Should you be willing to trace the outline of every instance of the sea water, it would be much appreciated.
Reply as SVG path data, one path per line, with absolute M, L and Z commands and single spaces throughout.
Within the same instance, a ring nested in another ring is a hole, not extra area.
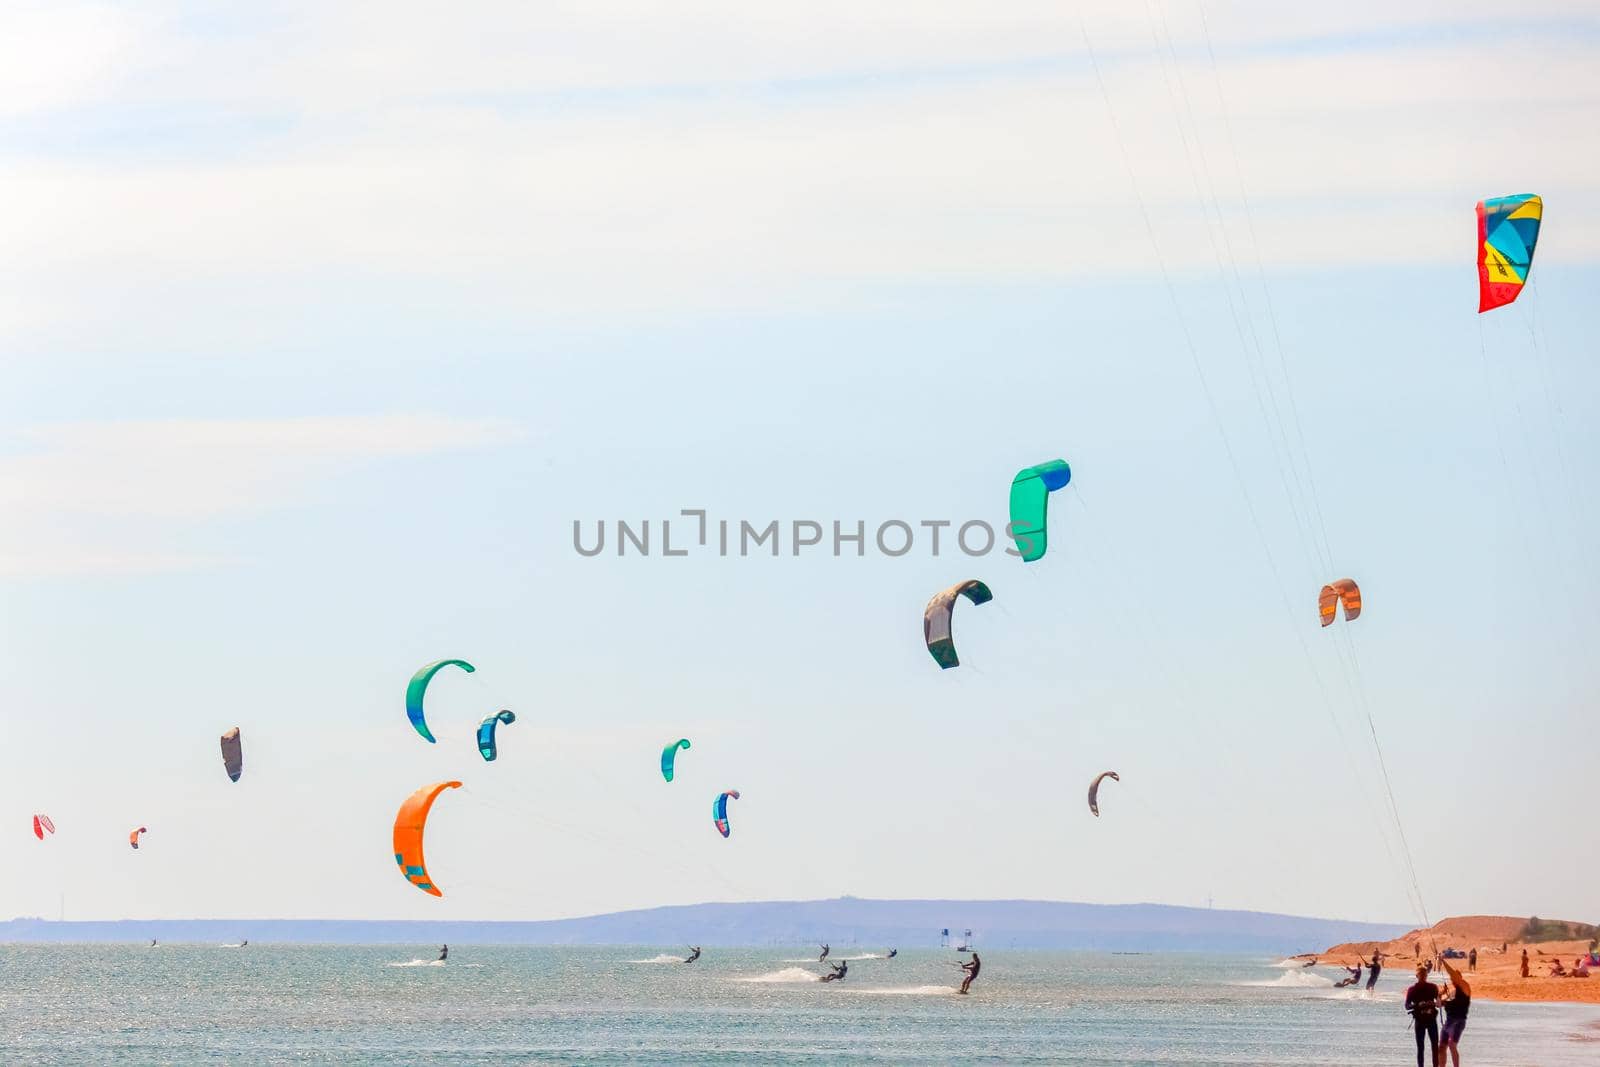
M 836 954 L 852 960 L 844 982 L 819 982 L 823 967 L 795 948 L 707 949 L 699 962 L 685 966 L 663 947 L 577 948 L 454 946 L 446 964 L 434 964 L 434 947 L 250 945 L 0 946 L 0 1062 L 36 1064 L 153 1063 L 730 1063 L 938 1062 L 1245 1065 L 1414 1062 L 1412 1039 L 1400 1001 L 1407 974 L 1386 971 L 1374 995 L 1333 988 L 1339 970 L 1282 968 L 1274 960 L 1182 954 L 1146 955 L 998 950 L 984 954 L 982 972 L 969 997 L 955 994 L 960 977 L 951 951 L 903 950 L 895 960 L 843 947 Z M 1556 1066 L 1600 1063 L 1600 1008 L 1500 1003 L 1475 1000 L 1462 1049 L 1470 1064 Z

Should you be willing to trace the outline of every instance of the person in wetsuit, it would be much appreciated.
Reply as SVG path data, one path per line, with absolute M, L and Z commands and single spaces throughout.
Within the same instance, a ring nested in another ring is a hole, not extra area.
M 1375 949 L 1372 960 L 1369 965 L 1369 975 L 1365 987 L 1368 990 L 1373 990 L 1380 974 L 1382 969 L 1382 956 L 1381 951 Z
M 1424 1067 L 1423 1039 L 1426 1034 L 1430 1045 L 1431 1063 L 1437 1063 L 1439 1042 L 1438 1015 L 1440 992 L 1437 986 L 1428 980 L 1426 967 L 1418 966 L 1416 970 L 1416 981 L 1407 991 L 1404 1002 L 1405 1010 L 1411 1014 L 1416 1044 L 1417 1067 Z
M 818 962 L 822 962 L 828 957 L 830 949 L 828 944 L 825 943 L 821 945 L 821 950 L 818 958 Z
M 959 965 L 966 974 L 958 992 L 962 994 L 967 994 L 973 981 L 978 977 L 981 967 L 981 963 L 977 952 L 972 952 L 970 961 Z
M 1355 967 L 1344 967 L 1350 976 L 1336 983 L 1336 988 L 1341 988 L 1353 986 L 1359 984 L 1362 970 L 1361 964 L 1358 963 Z
M 897 949 L 891 948 L 888 952 L 885 958 L 888 959 L 892 959 L 896 957 L 897 953 Z
M 697 946 L 692 946 L 690 955 L 682 961 L 685 963 L 693 963 L 701 956 L 701 948 Z
M 437 960 L 437 962 L 443 962 L 447 961 L 448 953 L 448 945 L 446 944 L 441 946 L 441 950 Z
M 1452 995 L 1443 1001 L 1445 1020 L 1441 1033 L 1441 1063 L 1444 1051 L 1448 1051 L 1454 1067 L 1460 1066 L 1459 1042 L 1466 1024 L 1471 1001 L 1471 987 L 1454 967 L 1447 962 L 1442 965 L 1450 977 Z
M 832 968 L 832 972 L 821 977 L 821 981 L 826 982 L 831 982 L 845 979 L 848 969 L 847 962 L 841 961 L 830 965 Z

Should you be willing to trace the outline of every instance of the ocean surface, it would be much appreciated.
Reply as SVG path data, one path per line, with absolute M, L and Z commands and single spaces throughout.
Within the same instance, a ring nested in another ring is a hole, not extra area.
M 1386 971 L 1374 996 L 1331 988 L 1335 970 L 1284 968 L 1267 959 L 998 950 L 986 954 L 971 996 L 954 995 L 960 974 L 949 951 L 903 950 L 896 959 L 863 958 L 869 951 L 836 947 L 834 957 L 852 960 L 844 982 L 821 984 L 815 959 L 796 949 L 709 949 L 693 966 L 677 963 L 660 948 L 553 948 L 460 946 L 439 966 L 432 947 L 0 945 L 0 1061 L 32 1064 L 157 1063 L 732 1063 L 946 1062 L 1128 1064 L 1405 1064 L 1414 1062 L 1412 1040 L 1399 1000 L 1407 975 Z M 1462 1057 L 1474 1066 L 1600 1064 L 1600 1008 L 1562 1005 L 1516 1005 L 1474 1002 Z

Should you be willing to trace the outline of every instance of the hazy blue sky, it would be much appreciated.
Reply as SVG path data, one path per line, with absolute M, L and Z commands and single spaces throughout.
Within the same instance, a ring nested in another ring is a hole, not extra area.
M 1429 913 L 1533 912 L 1592 920 L 1597 763 L 1595 293 L 1600 290 L 1599 26 L 1590 3 L 1286 5 L 1194 5 L 972 5 L 922 1 L 869 4 L 259 5 L 249 17 L 207 5 L 12 5 L 0 19 L 0 419 L 1 915 L 236 916 L 539 918 L 676 902 L 839 895 L 1161 901 L 1404 921 L 1417 916 L 1366 727 L 1377 723 Z M 988 556 L 579 558 L 570 525 L 707 508 L 715 520 L 1004 520 L 1014 470 L 1059 455 L 1073 464 L 1074 485 L 1052 499 L 1051 553 L 1037 565 Z M 1535 284 L 1512 309 L 1477 317 L 1473 201 L 1522 190 L 1547 197 Z M 427 849 L 443 900 L 417 893 L 394 872 L 388 827 L 407 792 L 448 776 L 468 783 L 436 807 Z M 969 576 L 989 582 L 995 602 L 957 610 L 960 669 L 940 673 L 922 646 L 919 613 L 931 592 Z M 451 655 L 480 668 L 436 683 L 431 747 L 407 726 L 401 695 L 415 666 Z M 1316 589 L 1345 573 L 1362 582 L 1368 610 L 1355 625 L 1317 628 Z M 500 705 L 518 711 L 493 766 L 477 758 L 471 728 Z M 215 738 L 237 723 L 247 744 L 244 781 L 226 782 Z M 663 743 L 693 740 L 670 787 L 654 768 Z M 731 840 L 713 833 L 709 803 L 736 787 Z M 1122 772 L 1090 819 L 1083 790 L 1104 768 Z M 60 833 L 40 846 L 27 827 L 32 811 L 50 812 Z

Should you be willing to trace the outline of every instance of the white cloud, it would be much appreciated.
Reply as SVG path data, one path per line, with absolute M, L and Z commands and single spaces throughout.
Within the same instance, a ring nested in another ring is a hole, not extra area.
M 178 553 L 169 547 L 174 534 L 217 516 L 264 511 L 291 505 L 312 490 L 372 460 L 510 443 L 526 436 L 519 426 L 495 419 L 453 419 L 434 416 L 377 416 L 244 420 L 173 420 L 81 423 L 33 428 L 19 435 L 22 445 L 0 456 L 0 509 L 9 519 L 0 536 L 0 575 L 21 576 L 160 571 L 219 565 L 229 560 L 212 552 Z
M 40 151 L 14 160 L 0 189 L 17 209 L 0 217 L 0 239 L 16 267 L 0 272 L 0 331 L 98 330 L 80 314 L 85 293 L 114 313 L 101 317 L 156 344 L 219 331 L 244 308 L 334 313 L 327 281 L 360 279 L 368 291 L 425 292 L 486 322 L 791 302 L 799 291 L 853 292 L 864 282 L 957 277 L 1036 280 L 1155 269 L 1156 258 L 1139 217 L 1141 198 L 1172 270 L 1212 270 L 1215 208 L 1230 218 L 1234 255 L 1243 256 L 1237 174 L 1244 177 L 1267 265 L 1456 261 L 1478 196 L 1534 188 L 1560 203 L 1561 233 L 1547 235 L 1542 260 L 1600 258 L 1600 143 L 1577 134 L 1600 101 L 1593 39 L 1560 28 L 1587 15 L 1580 4 L 1536 4 L 1507 27 L 1495 3 L 1454 5 L 1448 23 L 1376 3 L 1326 10 L 1262 4 L 1209 13 L 1221 69 L 1212 68 L 1195 5 L 1083 7 L 1136 184 L 1130 184 L 1113 126 L 1084 52 L 1077 9 L 1052 2 L 981 8 L 966 4 L 676 5 L 488 5 L 444 18 L 431 6 L 277 8 L 246 26 L 195 31 L 179 19 L 146 22 L 105 86 L 126 113 L 105 153 Z M 107 119 L 80 97 L 64 128 L 84 122 L 89 146 Z M 1168 32 L 1182 67 L 1164 66 L 1156 46 Z M 1538 77 L 1486 77 L 1503 69 L 1538 70 Z

